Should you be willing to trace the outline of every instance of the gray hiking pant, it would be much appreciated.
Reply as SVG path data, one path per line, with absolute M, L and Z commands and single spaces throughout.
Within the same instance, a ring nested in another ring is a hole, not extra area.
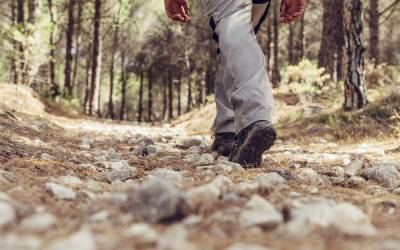
M 214 30 L 214 39 L 218 41 L 220 50 L 218 70 L 215 85 L 215 90 L 217 111 L 217 115 L 212 129 L 214 133 L 219 133 L 232 132 L 238 134 L 239 132 L 257 121 L 263 120 L 272 121 L 273 98 L 271 88 L 266 69 L 266 59 L 256 39 L 255 33 L 258 29 L 266 15 L 269 4 L 269 0 L 203 0 L 204 7 L 207 14 L 212 18 L 211 25 Z

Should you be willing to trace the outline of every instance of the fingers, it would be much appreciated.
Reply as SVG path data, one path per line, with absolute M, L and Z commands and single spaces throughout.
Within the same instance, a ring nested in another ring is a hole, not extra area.
M 184 18 L 186 22 L 189 22 L 191 18 L 190 17 L 190 10 L 188 0 L 177 0 L 177 4 L 179 5 L 179 11 L 180 15 Z
M 183 17 L 182 17 L 180 13 L 168 13 L 168 17 L 173 20 L 175 21 L 182 22 L 186 22 L 186 19 Z
M 288 7 L 286 1 L 287 0 L 282 0 L 280 10 L 281 13 L 280 16 L 282 20 L 283 22 L 284 20 L 287 15 L 287 11 Z

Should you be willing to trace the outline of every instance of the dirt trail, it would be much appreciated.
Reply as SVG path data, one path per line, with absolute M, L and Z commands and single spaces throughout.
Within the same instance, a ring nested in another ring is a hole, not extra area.
M 247 170 L 211 153 L 208 148 L 211 139 L 198 136 L 186 136 L 184 130 L 165 127 L 142 127 L 81 119 L 77 120 L 48 116 L 41 118 L 20 114 L 0 112 L 0 249 L 232 249 L 400 249 L 400 187 L 399 143 L 395 141 L 365 142 L 354 145 L 337 145 L 318 138 L 305 145 L 304 141 L 280 141 L 265 155 L 262 167 Z

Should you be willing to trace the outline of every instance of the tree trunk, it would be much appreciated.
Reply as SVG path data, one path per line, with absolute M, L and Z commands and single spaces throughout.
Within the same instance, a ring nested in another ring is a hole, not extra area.
M 347 110 L 359 109 L 367 104 L 366 89 L 366 85 L 363 54 L 365 50 L 363 44 L 362 5 L 361 0 L 346 0 L 345 11 L 346 46 L 348 57 L 348 70 L 345 85 L 345 98 L 344 109 Z
M 72 74 L 72 88 L 74 89 L 76 85 L 76 81 L 78 73 L 79 62 L 80 56 L 80 51 L 81 39 L 82 19 L 83 10 L 84 0 L 77 0 L 78 8 L 77 18 L 76 22 L 75 41 L 75 47 L 76 51 L 74 59 L 74 66 Z
M 93 40 L 92 63 L 91 80 L 89 96 L 89 115 L 93 115 L 93 111 L 99 111 L 98 99 L 99 93 L 100 82 L 101 60 L 101 35 L 100 37 L 101 29 L 101 20 L 102 0 L 95 0 L 95 10 L 94 21 L 93 36 Z
M 86 114 L 87 109 L 88 105 L 90 89 L 90 85 L 91 73 L 90 71 L 91 67 L 91 54 L 90 52 L 92 48 L 92 46 L 93 45 L 89 44 L 88 49 L 89 53 L 87 53 L 86 64 L 86 72 L 85 86 L 84 105 L 84 113 Z
M 338 1 L 336 6 L 336 33 L 335 37 L 336 45 L 336 75 L 337 81 L 340 81 L 345 79 L 345 64 L 344 66 L 345 60 L 344 61 L 345 56 L 344 54 L 345 48 L 345 40 L 344 19 L 344 15 L 343 17 L 344 9 L 344 1 Z
M 336 29 L 335 8 L 337 4 L 337 0 L 323 0 L 323 11 L 324 9 L 323 17 L 323 26 L 322 37 L 318 59 L 318 66 L 326 69 L 326 72 L 333 76 L 335 71 L 335 60 L 336 46 L 335 35 Z
M 125 64 L 125 54 L 121 52 L 121 100 L 120 115 L 119 117 L 121 121 L 125 119 L 126 111 L 126 100 L 127 84 L 127 80 Z
M 168 121 L 171 121 L 173 118 L 173 84 L 172 73 L 170 68 L 168 71 Z
M 74 25 L 74 12 L 75 0 L 69 0 L 68 5 L 68 21 L 66 33 L 66 49 L 65 66 L 64 77 L 65 75 L 64 82 L 64 91 L 68 96 L 72 96 L 72 92 L 73 88 L 72 89 L 71 72 L 71 67 L 73 59 L 72 51 L 73 47 Z
M 267 72 L 269 73 L 271 69 L 271 64 L 270 64 L 272 56 L 272 52 L 271 54 L 272 48 L 272 20 L 273 19 L 269 18 L 267 24 L 267 29 L 266 34 L 267 32 L 267 40 L 266 45 L 267 43 L 266 50 L 266 64 Z
M 54 35 L 54 31 L 56 24 L 53 11 L 53 0 L 48 0 L 48 7 L 50 15 L 50 21 L 52 26 L 50 32 L 49 45 L 50 49 L 49 54 L 49 65 L 50 71 L 49 76 L 50 94 L 53 99 L 54 99 L 60 94 L 58 85 L 56 83 L 56 75 L 55 54 L 55 48 Z
M 191 111 L 192 103 L 193 105 L 192 89 L 192 80 L 191 76 L 189 76 L 188 81 L 188 90 L 187 95 L 188 93 L 187 100 L 187 108 L 186 112 L 190 112 Z
M 178 103 L 177 110 L 178 112 L 178 116 L 181 116 L 181 84 L 182 86 L 181 82 L 182 78 L 181 72 L 179 69 L 178 76 L 178 82 L 177 91 Z
M 16 57 L 14 54 L 11 59 L 11 65 L 10 70 L 11 68 L 10 77 L 10 82 L 11 80 L 14 84 L 18 84 L 18 80 L 17 62 Z M 16 27 L 17 20 L 17 16 L 16 12 L 17 7 L 14 0 L 11 0 L 11 6 L 10 4 L 11 12 L 11 23 L 13 27 Z M 18 46 L 16 41 L 13 39 L 12 38 L 13 51 L 17 51 L 18 50 Z
M 299 30 L 296 40 L 295 38 L 295 47 L 296 53 L 294 58 L 293 61 L 294 64 L 298 64 L 299 62 L 303 60 L 304 54 L 304 32 L 305 26 L 304 28 L 305 22 L 305 16 L 303 15 L 298 25 L 299 27 L 300 25 Z
M 144 73 L 142 70 L 140 73 L 140 81 L 139 96 L 138 109 L 138 113 L 137 120 L 139 123 L 143 121 L 142 119 L 143 117 L 143 104 L 144 86 Z
M 274 62 L 272 74 L 272 83 L 274 87 L 278 87 L 279 83 L 280 83 L 281 79 L 279 68 L 279 6 L 278 2 L 275 2 L 274 11 L 273 10 L 274 18 L 273 23 L 274 43 L 273 49 L 274 57 Z
M 163 105 L 162 116 L 161 120 L 164 120 L 166 116 L 167 110 L 167 88 L 168 84 L 167 81 L 168 81 L 166 76 L 165 75 L 164 73 L 163 80 Z
M 153 77 L 151 69 L 149 69 L 148 74 L 148 122 L 152 122 L 152 118 L 153 110 L 152 112 L 153 106 L 152 94 L 153 82 Z
M 294 47 L 294 39 L 295 33 L 294 35 L 295 24 L 289 24 L 289 30 L 287 46 L 288 57 L 288 61 L 289 65 L 293 65 L 295 64 L 294 59 L 294 52 L 295 54 Z
M 26 78 L 25 65 L 25 50 L 23 42 L 18 42 L 19 44 L 19 50 L 18 48 L 19 57 L 18 55 L 19 61 L 19 67 L 17 71 L 21 83 L 25 83 L 26 82 Z M 17 3 L 17 19 L 18 27 L 19 31 L 23 34 L 25 33 L 25 15 L 24 0 L 18 0 Z
M 376 67 L 380 62 L 380 52 L 379 47 L 380 37 L 379 10 L 379 0 L 370 0 L 369 3 L 370 3 L 369 18 L 369 54 L 370 58 L 374 63 Z

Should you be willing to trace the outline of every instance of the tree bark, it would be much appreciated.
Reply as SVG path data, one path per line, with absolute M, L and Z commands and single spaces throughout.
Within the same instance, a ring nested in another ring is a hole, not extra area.
M 336 7 L 337 8 L 336 13 L 336 33 L 335 37 L 336 45 L 336 77 L 337 81 L 340 81 L 345 79 L 345 57 L 344 52 L 345 54 L 345 39 L 344 18 L 344 1 L 338 1 Z
M 289 24 L 289 30 L 287 46 L 288 56 L 288 61 L 289 65 L 293 65 L 295 64 L 294 59 L 294 38 L 295 34 L 294 33 L 295 25 L 293 24 Z
M 59 92 L 59 88 L 56 82 L 56 75 L 55 54 L 55 48 L 54 35 L 54 31 L 56 24 L 53 11 L 53 0 L 48 0 L 48 7 L 50 15 L 50 21 L 52 26 L 51 28 L 49 42 L 50 49 L 49 54 L 49 65 L 50 71 L 49 76 L 50 94 L 53 99 L 54 99 L 60 94 Z
M 362 13 L 362 5 L 361 0 L 346 0 L 345 11 L 346 47 L 348 58 L 348 67 L 347 76 L 345 84 L 345 98 L 344 109 L 347 111 L 364 107 L 367 103 L 364 62 L 363 54 L 365 50 L 363 46 L 363 36 Z
M 72 74 L 72 88 L 74 89 L 76 85 L 76 81 L 78 73 L 78 69 L 80 56 L 81 41 L 82 19 L 83 10 L 84 0 L 77 0 L 78 8 L 76 24 L 75 39 L 75 47 L 76 51 L 74 59 L 74 66 Z
M 144 86 L 144 73 L 142 70 L 140 73 L 140 81 L 139 96 L 138 109 L 138 113 L 137 120 L 139 123 L 143 121 L 143 104 Z
M 148 71 L 148 122 L 152 122 L 153 108 L 153 101 L 152 97 L 153 85 L 153 78 L 152 71 L 150 68 Z
M 170 68 L 168 71 L 168 121 L 171 121 L 173 118 L 173 84 L 172 73 Z
M 121 100 L 120 115 L 119 117 L 121 121 L 125 119 L 126 111 L 126 101 L 127 83 L 127 78 L 125 64 L 125 54 L 123 53 L 121 53 Z
M 278 2 L 275 2 L 274 11 L 273 10 L 274 18 L 273 23 L 274 43 L 273 50 L 274 56 L 272 76 L 272 81 L 273 87 L 278 87 L 281 80 L 281 78 L 279 68 L 279 6 Z
M 379 9 L 379 0 L 370 0 L 369 3 L 370 3 L 369 18 L 369 54 L 370 60 L 372 60 L 376 67 L 380 62 L 380 52 L 379 48 L 380 36 L 380 26 L 379 22 L 380 18 Z
M 178 82 L 177 91 L 178 107 L 177 105 L 178 116 L 182 115 L 181 114 L 181 84 L 182 86 L 181 82 L 182 78 L 181 72 L 179 69 L 178 76 Z
M 94 111 L 99 111 L 98 99 L 99 95 L 101 63 L 101 35 L 100 37 L 101 29 L 101 20 L 102 0 L 95 0 L 95 12 L 94 19 L 93 38 L 93 42 L 92 47 L 93 45 L 92 58 L 92 67 L 91 80 L 89 96 L 89 115 L 93 115 Z
M 92 48 L 92 46 L 93 45 L 89 44 L 88 49 L 89 53 L 87 53 L 86 64 L 86 72 L 85 86 L 84 105 L 84 113 L 86 114 L 87 109 L 88 105 L 90 89 L 90 84 L 91 74 L 90 69 L 91 71 L 91 57 L 92 57 L 90 52 Z
M 71 67 L 73 59 L 72 51 L 73 47 L 74 25 L 74 12 L 75 0 L 69 0 L 68 5 L 68 21 L 66 33 L 66 50 L 65 65 L 64 78 L 64 91 L 68 96 L 72 96 L 72 92 L 73 88 L 72 89 L 71 72 Z
M 164 73 L 163 80 L 163 103 L 162 116 L 161 120 L 164 120 L 166 116 L 167 110 L 167 91 L 168 87 L 167 89 L 168 83 L 167 84 L 168 79 L 167 81 L 167 75 L 166 77 Z
M 11 65 L 10 70 L 11 68 L 10 77 L 10 82 L 11 80 L 14 84 L 18 84 L 18 80 L 17 62 L 16 57 L 14 54 L 11 59 Z M 17 7 L 14 0 L 11 0 L 10 8 L 11 10 L 11 23 L 13 27 L 16 27 L 17 19 Z M 18 46 L 16 41 L 13 38 L 12 40 L 13 50 L 16 51 L 18 50 Z
M 26 82 L 25 61 L 25 50 L 23 42 L 19 42 L 19 50 L 18 48 L 19 57 L 18 55 L 19 61 L 19 67 L 17 71 L 20 82 L 24 84 Z M 19 31 L 23 34 L 25 33 L 25 15 L 24 0 L 18 0 L 17 3 L 17 19 L 18 27 Z
M 338 0 L 323 0 L 323 26 L 322 37 L 318 59 L 318 66 L 325 68 L 326 72 L 333 76 L 335 71 L 335 62 L 336 44 L 335 37 L 336 27 L 335 17 L 336 13 L 335 12 L 335 8 Z

